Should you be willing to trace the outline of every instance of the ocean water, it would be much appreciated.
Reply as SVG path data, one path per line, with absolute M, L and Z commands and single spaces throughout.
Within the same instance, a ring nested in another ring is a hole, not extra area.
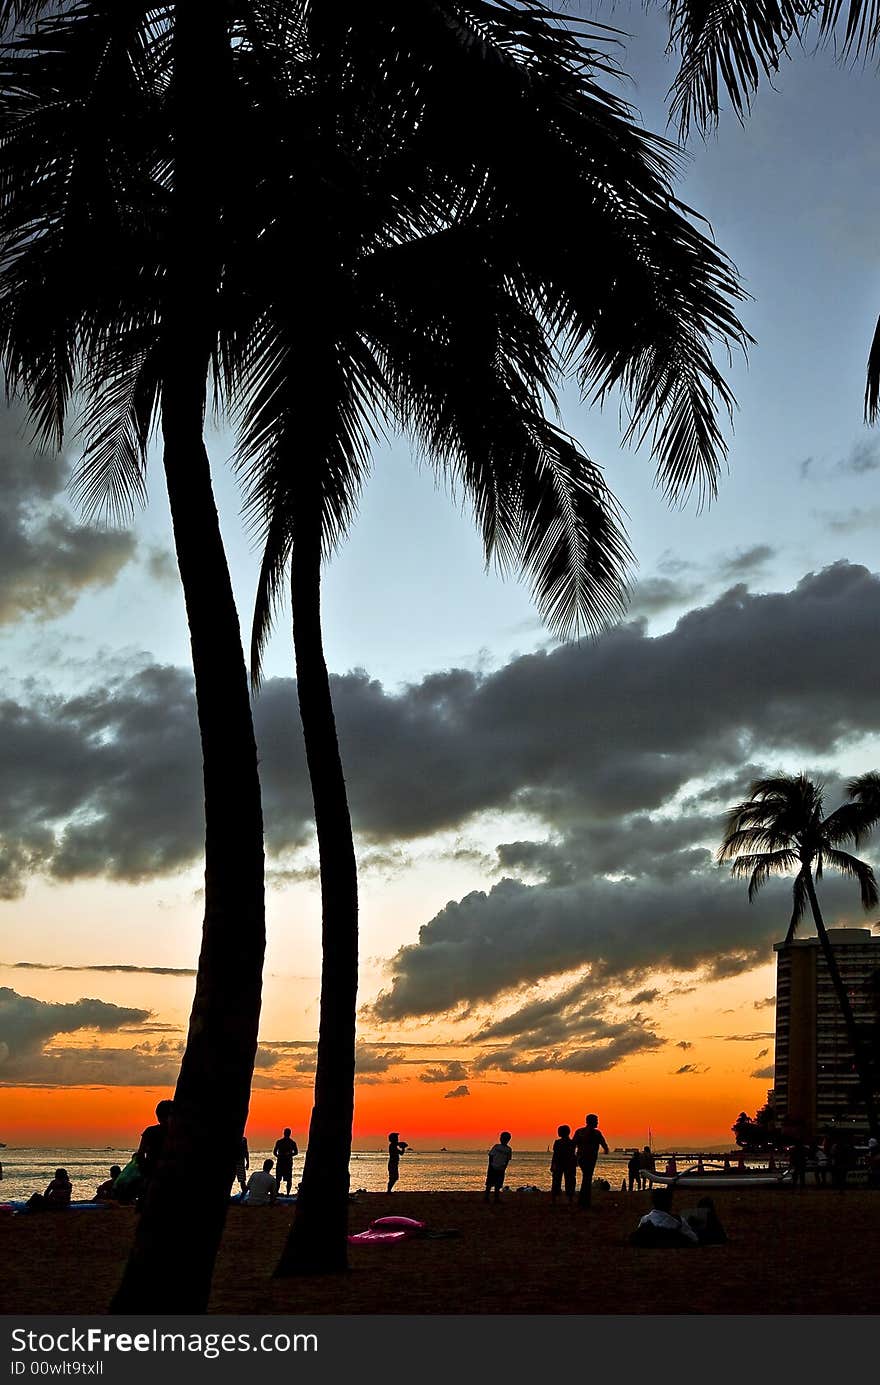
M 26 1199 L 33 1193 L 44 1191 L 58 1166 L 65 1167 L 72 1182 L 74 1200 L 92 1199 L 96 1189 L 109 1175 L 110 1164 L 125 1165 L 131 1155 L 131 1148 L 9 1147 L 0 1148 L 4 1179 L 0 1183 L 0 1201 Z M 486 1151 L 428 1151 L 408 1150 L 402 1157 L 396 1194 L 412 1191 L 478 1191 L 483 1187 L 486 1165 Z M 351 1191 L 385 1191 L 387 1176 L 387 1152 L 384 1148 L 353 1151 L 350 1167 Z M 549 1151 L 520 1151 L 514 1146 L 512 1159 L 507 1171 L 506 1183 L 512 1190 L 528 1184 L 550 1190 Z M 605 1178 L 617 1189 L 626 1175 L 626 1154 L 614 1154 L 600 1158 L 595 1176 Z M 263 1159 L 272 1157 L 272 1150 L 251 1149 L 250 1170 L 261 1168 Z M 294 1159 L 294 1191 L 303 1166 L 303 1151 Z

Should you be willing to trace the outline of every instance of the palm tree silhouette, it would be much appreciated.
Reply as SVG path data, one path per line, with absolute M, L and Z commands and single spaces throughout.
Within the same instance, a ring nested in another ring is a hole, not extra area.
M 228 188 L 222 132 L 234 104 L 226 7 L 218 3 L 156 6 L 88 4 L 29 3 L 0 5 L 3 80 L 0 110 L 0 309 L 0 354 L 8 391 L 27 401 L 37 440 L 61 447 L 71 402 L 81 402 L 86 449 L 77 484 L 86 507 L 122 512 L 143 495 L 147 445 L 154 420 L 161 419 L 165 474 L 191 641 L 205 786 L 205 909 L 197 982 L 168 1146 L 153 1180 L 114 1308 L 118 1311 L 204 1311 L 248 1104 L 257 1038 L 264 940 L 262 817 L 246 665 L 203 438 L 206 380 L 216 344 L 221 189 Z M 9 31 L 9 24 L 40 19 L 33 32 Z
M 860 1033 L 821 913 L 814 879 L 820 879 L 828 866 L 857 882 L 864 909 L 876 907 L 880 896 L 872 867 L 841 848 L 843 843 L 859 844 L 880 819 L 880 776 L 873 772 L 850 781 L 847 788 L 850 801 L 825 816 L 823 788 L 802 774 L 780 776 L 752 782 L 749 799 L 730 810 L 717 860 L 728 863 L 735 878 L 748 877 L 750 902 L 770 877 L 794 872 L 792 913 L 785 941 L 790 943 L 809 905 L 832 985 L 836 993 L 859 1080 L 871 1134 L 877 1131 L 877 1119 L 872 1062 L 867 1035 Z
M 813 34 L 821 45 L 831 44 L 840 61 L 875 59 L 880 39 L 877 5 L 870 0 L 759 0 L 666 0 L 670 31 L 670 49 L 678 49 L 682 61 L 671 90 L 673 115 L 683 136 L 694 126 L 703 130 L 718 123 L 721 96 L 725 92 L 738 119 L 743 122 L 763 77 L 771 81 L 785 55 Z M 879 317 L 868 355 L 864 406 L 866 422 L 876 423 L 880 412 L 880 321 Z
M 290 577 L 297 683 L 320 855 L 323 967 L 314 1108 L 293 1227 L 277 1273 L 333 1271 L 345 1268 L 354 1075 L 358 926 L 357 875 L 350 814 L 322 641 L 320 607 L 322 565 L 353 523 L 374 435 L 383 425 L 408 433 L 437 470 L 471 500 L 487 557 L 526 574 L 548 626 L 560 635 L 601 628 L 622 610 L 629 550 L 614 497 L 581 446 L 546 415 L 559 380 L 571 369 L 592 399 L 619 387 L 630 409 L 629 438 L 652 437 L 660 482 L 671 496 L 713 491 L 723 447 L 715 410 L 732 400 L 711 359 L 711 341 L 746 344 L 731 305 L 741 294 L 732 266 L 697 230 L 670 192 L 673 149 L 633 124 L 630 111 L 596 82 L 607 65 L 545 11 L 482 4 L 394 4 L 311 6 L 306 67 L 285 68 L 264 29 L 262 58 L 273 75 L 278 197 L 309 214 L 277 217 L 259 241 L 260 279 L 244 264 L 241 294 L 228 274 L 227 292 L 251 307 L 228 363 L 244 402 L 240 449 L 252 515 L 263 531 L 265 546 L 254 620 L 251 669 L 255 683 L 276 604 Z M 291 280 L 290 263 L 309 267 Z

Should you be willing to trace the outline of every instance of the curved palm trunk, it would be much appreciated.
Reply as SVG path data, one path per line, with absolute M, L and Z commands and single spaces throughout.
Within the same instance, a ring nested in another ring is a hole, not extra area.
M 323 958 L 314 1104 L 309 1129 L 307 1153 L 292 1228 L 274 1274 L 339 1272 L 347 1269 L 348 1196 L 354 1098 L 356 1007 L 358 972 L 358 920 L 357 871 L 349 809 L 322 640 L 320 618 L 321 547 L 318 519 L 311 527 L 303 515 L 295 533 L 292 561 L 292 609 L 298 697 L 312 791 L 320 861 Z
M 174 1114 L 161 1161 L 151 1184 L 122 1281 L 110 1307 L 113 1313 L 205 1312 L 227 1209 L 237 1153 L 246 1121 L 257 1038 L 265 941 L 262 820 L 256 748 L 238 619 L 212 491 L 209 462 L 202 435 L 215 286 L 213 243 L 218 189 L 204 186 L 212 174 L 203 141 L 208 99 L 216 96 L 227 58 L 225 7 L 216 0 L 190 0 L 175 7 L 175 78 L 178 90 L 175 172 L 175 242 L 166 298 L 162 416 L 165 473 L 190 632 L 204 772 L 206 832 L 205 905 L 202 946 L 186 1047 L 174 1097 Z
M 868 1119 L 869 1130 L 874 1134 L 877 1130 L 877 1112 L 874 1097 L 872 1076 L 864 1045 L 857 1026 L 848 995 L 839 970 L 832 946 L 825 927 L 814 885 L 811 871 L 808 867 L 804 872 L 804 878 L 813 917 L 827 967 L 840 1007 L 848 1039 L 853 1055 Z

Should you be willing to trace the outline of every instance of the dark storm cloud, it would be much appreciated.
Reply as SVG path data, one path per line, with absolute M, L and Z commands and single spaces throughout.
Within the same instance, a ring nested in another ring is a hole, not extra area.
M 445 1093 L 444 1099 L 452 1099 L 468 1097 L 471 1095 L 470 1091 L 467 1085 L 463 1084 Z
M 636 993 L 628 998 L 628 1004 L 650 1004 L 663 994 L 658 988 L 651 988 Z
M 803 579 L 792 592 L 752 595 L 741 585 L 682 617 L 670 632 L 651 638 L 639 623 L 623 624 L 601 640 L 519 657 L 491 674 L 452 669 L 392 693 L 360 671 L 332 679 L 336 712 L 361 855 L 381 870 L 397 869 L 403 843 L 444 830 L 459 830 L 485 812 L 519 809 L 537 816 L 554 836 L 552 842 L 501 843 L 501 869 L 538 876 L 557 895 L 540 894 L 551 910 L 571 914 L 568 924 L 540 921 L 539 936 L 574 937 L 578 909 L 600 920 L 612 897 L 587 898 L 593 875 L 614 872 L 634 878 L 630 923 L 652 933 L 654 912 L 671 906 L 673 888 L 699 897 L 682 907 L 693 933 L 696 909 L 711 905 L 709 852 L 718 840 L 714 784 L 742 779 L 743 766 L 772 765 L 777 754 L 828 754 L 880 726 L 879 579 L 861 567 L 840 563 Z M 182 670 L 148 665 L 70 698 L 29 694 L 0 704 L 0 896 L 13 897 L 36 872 L 63 879 L 99 876 L 138 882 L 198 862 L 204 846 L 199 745 L 190 676 Z M 268 846 L 278 870 L 310 871 L 313 863 L 284 857 L 313 843 L 312 810 L 292 679 L 269 680 L 255 705 Z M 691 783 L 697 796 L 692 808 L 654 821 L 655 812 Z M 739 968 L 764 941 L 755 913 L 744 931 Z M 658 948 L 638 944 L 639 955 L 679 956 L 664 926 Z
M 135 540 L 131 532 L 82 524 L 59 501 L 69 479 L 69 463 L 61 454 L 41 455 L 28 446 L 21 434 L 21 418 L 17 412 L 0 408 L 0 626 L 27 616 L 47 620 L 69 611 L 86 588 L 110 585 L 135 552 Z
M 530 1042 L 517 1043 L 504 1049 L 482 1054 L 473 1064 L 474 1072 L 501 1071 L 521 1074 L 554 1070 L 584 1074 L 608 1071 L 626 1058 L 636 1053 L 656 1050 L 665 1044 L 662 1038 L 642 1021 L 616 1025 L 598 1020 L 595 1029 L 596 1042 L 543 1049 L 537 1048 Z

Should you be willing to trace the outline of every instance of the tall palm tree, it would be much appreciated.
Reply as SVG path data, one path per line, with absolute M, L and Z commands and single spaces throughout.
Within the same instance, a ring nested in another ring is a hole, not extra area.
M 229 385 L 244 400 L 240 450 L 253 514 L 264 528 L 265 550 L 255 614 L 252 667 L 255 680 L 276 601 L 290 577 L 297 682 L 320 854 L 324 955 L 315 1094 L 303 1180 L 279 1273 L 340 1270 L 345 1267 L 357 980 L 357 878 L 350 816 L 321 634 L 321 566 L 353 523 L 375 432 L 386 424 L 410 435 L 434 466 L 471 498 L 487 556 L 526 573 L 548 625 L 560 635 L 601 627 L 622 610 L 629 551 L 614 498 L 583 449 L 546 416 L 559 381 L 572 370 L 591 399 L 619 389 L 631 413 L 627 438 L 652 438 L 660 482 L 673 497 L 714 490 L 723 446 L 715 412 L 732 398 L 712 359 L 712 343 L 746 345 L 733 305 L 742 294 L 731 265 L 695 227 L 671 191 L 675 151 L 634 124 L 630 109 L 599 84 L 608 61 L 543 7 L 428 0 L 377 0 L 372 5 L 303 3 L 307 56 L 293 73 L 274 57 L 271 31 L 262 35 L 278 114 L 271 202 L 280 212 L 260 240 L 258 270 L 244 264 L 240 293 L 231 266 L 224 289 L 244 310 L 228 353 Z
M 682 60 L 671 91 L 673 116 L 685 136 L 693 125 L 703 130 L 718 123 L 721 97 L 725 91 L 735 115 L 743 122 L 763 78 L 769 81 L 790 52 L 813 34 L 821 45 L 831 44 L 840 61 L 875 60 L 880 39 L 880 14 L 875 0 L 663 0 L 669 16 L 670 48 L 678 51 Z M 865 418 L 872 425 L 880 416 L 880 321 L 879 317 L 868 355 L 865 395 Z
M 82 400 L 87 449 L 79 480 L 84 501 L 119 510 L 143 492 L 147 444 L 155 417 L 161 420 L 164 466 L 191 640 L 205 785 L 205 912 L 197 981 L 169 1139 L 150 1191 L 114 1308 L 118 1311 L 203 1311 L 248 1105 L 257 1038 L 264 943 L 262 818 L 247 674 L 203 438 L 207 376 L 216 347 L 222 201 L 230 177 L 223 165 L 236 99 L 230 56 L 230 7 L 219 0 L 184 0 L 174 5 L 150 5 L 132 0 L 81 0 L 71 4 L 0 4 L 2 91 L 0 95 L 0 355 L 8 389 L 27 400 L 38 438 L 61 447 L 71 400 Z
M 841 848 L 847 842 L 858 846 L 880 819 L 880 777 L 874 772 L 850 781 L 847 787 L 849 801 L 825 816 L 823 788 L 802 774 L 779 776 L 753 782 L 748 800 L 730 809 L 718 860 L 729 863 L 734 877 L 748 877 L 750 902 L 770 877 L 795 872 L 792 913 L 785 941 L 790 943 L 809 905 L 831 982 L 835 990 L 854 1060 L 871 1133 L 877 1133 L 877 1112 L 869 1038 L 859 1031 L 821 911 L 814 883 L 828 866 L 857 882 L 863 908 L 875 908 L 880 897 L 872 866 Z

